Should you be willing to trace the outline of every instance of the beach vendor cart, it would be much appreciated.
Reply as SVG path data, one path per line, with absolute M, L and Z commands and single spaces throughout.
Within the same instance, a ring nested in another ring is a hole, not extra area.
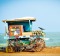
M 41 38 L 39 37 L 43 36 L 41 37 L 45 36 L 45 33 L 41 30 L 37 30 L 33 31 L 32 28 L 32 22 L 36 21 L 37 20 L 33 17 L 21 17 L 23 18 L 18 18 L 10 20 L 3 20 L 4 23 L 7 23 L 8 27 L 4 27 L 8 29 L 6 31 L 6 35 L 7 35 L 10 37 L 6 40 L 8 41 L 8 45 L 5 50 L 7 52 L 14 52 L 27 51 L 41 51 L 45 46 L 45 41 Z M 36 25 L 36 27 L 37 27 L 37 26 Z

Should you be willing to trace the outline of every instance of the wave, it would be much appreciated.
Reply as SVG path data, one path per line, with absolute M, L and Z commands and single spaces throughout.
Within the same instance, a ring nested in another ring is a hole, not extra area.
M 46 40 L 50 40 L 50 38 L 43 37 L 45 38 L 42 39 Z

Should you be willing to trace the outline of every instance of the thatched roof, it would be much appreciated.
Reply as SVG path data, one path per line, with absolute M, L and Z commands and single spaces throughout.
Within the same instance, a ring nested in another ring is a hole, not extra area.
M 10 22 L 21 21 L 21 22 L 24 21 L 29 21 L 29 20 L 33 21 L 37 20 L 33 17 L 21 17 L 23 18 L 19 18 L 7 20 L 3 20 L 3 22 Z

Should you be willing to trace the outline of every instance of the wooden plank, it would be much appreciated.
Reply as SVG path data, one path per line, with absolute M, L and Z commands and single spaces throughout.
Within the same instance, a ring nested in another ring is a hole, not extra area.
M 32 34 L 32 32 L 23 32 L 22 35 L 25 36 L 31 36 Z

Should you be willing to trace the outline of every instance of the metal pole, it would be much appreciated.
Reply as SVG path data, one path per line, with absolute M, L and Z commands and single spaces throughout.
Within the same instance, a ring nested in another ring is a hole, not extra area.
M 29 20 L 30 32 L 31 30 L 31 21 Z
M 7 35 L 8 31 L 8 27 L 6 21 L 5 22 L 5 37 Z

